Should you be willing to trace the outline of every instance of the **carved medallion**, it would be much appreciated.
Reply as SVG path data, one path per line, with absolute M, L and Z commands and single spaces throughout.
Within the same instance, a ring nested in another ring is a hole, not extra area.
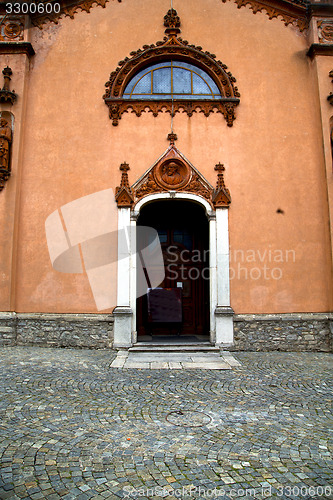
M 16 17 L 18 18 L 7 18 L 0 26 L 0 41 L 15 41 L 24 40 L 24 22 L 23 18 Z
M 168 159 L 155 167 L 154 172 L 154 177 L 157 184 L 166 189 L 172 190 L 176 190 L 181 188 L 186 185 L 189 181 L 191 174 L 190 170 L 186 164 L 177 159 Z
M 324 21 L 319 21 L 317 22 L 318 30 L 318 35 L 320 43 L 332 43 L 333 41 L 333 21 L 327 20 L 322 20 Z

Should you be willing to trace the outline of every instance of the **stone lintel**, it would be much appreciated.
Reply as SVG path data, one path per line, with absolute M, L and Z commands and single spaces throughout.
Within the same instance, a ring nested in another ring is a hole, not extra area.
M 25 54 L 29 57 L 31 57 L 36 54 L 30 42 L 0 42 L 0 54 L 21 54 L 21 53 Z
M 310 47 L 307 53 L 307 56 L 311 58 L 311 59 L 318 55 L 323 56 L 333 56 L 333 44 L 315 43 L 313 43 Z

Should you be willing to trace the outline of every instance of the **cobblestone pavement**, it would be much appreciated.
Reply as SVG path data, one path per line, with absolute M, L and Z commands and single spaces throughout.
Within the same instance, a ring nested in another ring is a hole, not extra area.
M 99 351 L 21 347 L 1 348 L 0 499 L 101 499 L 134 498 L 146 499 L 265 498 L 333 498 L 332 425 L 331 402 L 332 355 L 324 353 L 232 353 L 242 364 L 230 370 L 181 370 L 109 369 L 115 354 L 111 351 Z

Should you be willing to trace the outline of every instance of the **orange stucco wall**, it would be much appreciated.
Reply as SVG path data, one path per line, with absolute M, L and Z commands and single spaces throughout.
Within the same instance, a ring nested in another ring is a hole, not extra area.
M 236 78 L 241 97 L 234 126 L 229 128 L 221 115 L 177 114 L 174 119 L 174 129 L 178 136 L 177 147 L 213 185 L 216 181 L 215 164 L 220 161 L 226 166 L 225 180 L 233 199 L 229 212 L 231 267 L 231 304 L 236 313 L 323 312 L 332 308 L 331 257 L 327 180 L 316 68 L 307 57 L 308 38 L 294 27 L 260 13 L 255 15 L 247 8 L 238 9 L 233 2 L 224 4 L 219 0 L 183 0 L 173 3 L 181 19 L 182 37 L 214 54 L 225 63 Z M 99 190 L 116 187 L 120 181 L 119 164 L 126 160 L 131 168 L 129 175 L 132 184 L 168 147 L 166 137 L 170 130 L 170 115 L 145 113 L 139 118 L 132 114 L 124 114 L 117 127 L 112 126 L 102 95 L 110 73 L 130 52 L 164 37 L 163 17 L 171 6 L 169 0 L 125 0 L 76 14 L 74 19 L 64 18 L 56 25 L 50 23 L 41 30 L 33 28 L 30 35 L 36 53 L 29 66 L 25 116 L 22 125 L 22 155 L 19 192 L 20 197 L 16 207 L 16 250 L 4 244 L 0 310 L 13 309 L 20 312 L 97 312 L 86 274 L 61 274 L 51 268 L 43 225 L 48 215 L 66 203 Z M 15 195 L 10 195 L 12 179 L 0 197 L 1 204 L 8 198 L 10 217 L 14 217 Z M 2 204 L 0 216 L 5 219 L 4 242 L 9 238 L 14 224 L 6 220 Z M 11 254 L 15 261 L 14 286 L 15 294 L 10 303 Z

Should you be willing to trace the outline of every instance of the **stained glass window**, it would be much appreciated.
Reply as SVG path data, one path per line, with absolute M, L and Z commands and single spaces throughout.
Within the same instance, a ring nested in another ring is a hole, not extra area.
M 128 84 L 122 97 L 130 99 L 209 99 L 220 99 L 221 95 L 217 86 L 213 80 L 206 72 L 194 65 L 180 61 L 169 61 L 156 64 L 142 70 L 136 74 Z

